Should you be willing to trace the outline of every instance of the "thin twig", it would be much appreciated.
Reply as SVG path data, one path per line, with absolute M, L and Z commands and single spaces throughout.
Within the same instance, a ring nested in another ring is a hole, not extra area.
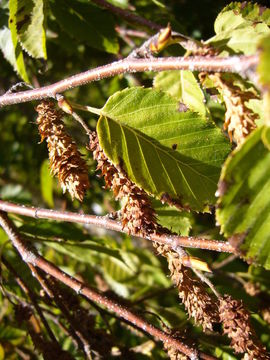
M 32 274 L 37 280 L 40 284 L 45 293 L 47 294 L 49 298 L 53 299 L 54 297 L 54 295 L 48 287 L 46 283 L 43 278 L 38 271 L 31 263 L 27 263 L 32 273 Z
M 139 38 L 146 39 L 148 38 L 148 34 L 146 32 L 139 30 L 128 29 L 118 26 L 116 26 L 115 29 L 119 34 L 124 35 L 131 37 L 135 37 Z
M 236 255 L 232 254 L 233 255 L 229 255 L 228 257 L 223 260 L 222 261 L 213 263 L 211 266 L 213 270 L 217 270 L 222 268 L 223 267 L 227 265 L 236 259 L 237 257 Z
M 211 281 L 200 271 L 196 269 L 192 268 L 193 272 L 197 275 L 200 280 L 209 286 L 209 287 L 217 298 L 220 298 L 221 296 L 215 288 Z
M 72 76 L 50 85 L 16 93 L 9 94 L 5 94 L 0 97 L 0 107 L 2 106 L 20 103 L 47 98 L 55 98 L 57 94 L 63 93 L 66 90 L 106 78 L 125 73 L 130 73 L 150 71 L 158 72 L 168 70 L 186 70 L 195 71 L 218 72 L 234 72 L 244 76 L 258 64 L 258 55 L 250 56 L 235 56 L 223 58 L 219 57 L 206 57 L 202 56 L 186 57 L 171 57 L 161 58 L 139 59 L 133 58 L 121 60 L 83 72 Z
M 199 356 L 203 359 L 216 359 L 211 356 L 198 351 L 188 346 L 179 340 L 174 338 L 170 335 L 161 330 L 149 323 L 140 316 L 136 314 L 126 307 L 119 303 L 115 300 L 106 296 L 102 293 L 71 276 L 61 270 L 38 254 L 34 249 L 30 249 L 28 245 L 23 240 L 15 226 L 4 212 L 0 212 L 0 225 L 7 234 L 13 245 L 17 250 L 25 262 L 30 263 L 39 268 L 43 271 L 74 290 L 77 294 L 81 294 L 116 313 L 131 323 L 135 324 L 146 332 L 164 342 L 169 346 L 174 348 L 195 360 Z
M 119 221 L 113 220 L 105 216 L 99 216 L 83 214 L 79 214 L 72 212 L 66 212 L 48 209 L 44 209 L 35 207 L 29 207 L 24 205 L 20 205 L 0 200 L 0 210 L 34 218 L 46 219 L 87 224 L 91 224 L 97 227 L 105 228 L 109 230 L 113 230 L 119 232 L 128 233 L 128 230 L 123 229 L 122 225 Z M 179 247 L 197 248 L 214 251 L 232 253 L 236 254 L 236 251 L 228 242 L 188 236 L 183 236 L 163 234 L 152 234 L 146 239 L 163 244 L 168 245 L 172 248 L 175 249 Z

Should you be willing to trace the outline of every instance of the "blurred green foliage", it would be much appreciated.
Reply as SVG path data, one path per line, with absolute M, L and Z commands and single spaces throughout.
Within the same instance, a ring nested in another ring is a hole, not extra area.
M 167 263 L 164 258 L 157 256 L 149 241 L 92 227 L 12 216 L 20 231 L 30 243 L 34 244 L 42 255 L 59 267 L 116 298 L 131 305 L 152 323 L 166 330 L 166 327 L 179 329 L 186 336 L 196 340 L 199 348 L 224 360 L 237 358 L 229 347 L 229 341 L 222 337 L 220 328 L 212 334 L 205 334 L 188 318 L 168 275 Z M 103 180 L 96 176 L 95 163 L 86 147 L 88 139 L 78 124 L 66 116 L 65 121 L 68 131 L 76 141 L 88 164 L 91 187 L 82 204 L 77 201 L 72 202 L 68 194 L 63 195 L 56 179 L 49 175 L 46 142 L 41 144 L 36 123 L 36 102 L 0 108 L 0 199 L 18 203 L 103 215 L 120 209 L 109 190 L 105 190 Z M 24 49 L 20 50 L 30 82 L 35 87 L 50 84 L 82 71 L 114 61 L 128 54 L 133 49 L 115 30 L 116 25 L 124 29 L 144 30 L 150 36 L 148 29 L 126 23 L 121 17 L 110 14 L 87 0 L 73 1 L 43 0 L 47 59 L 30 57 Z M 115 0 L 109 2 L 166 26 L 169 21 L 173 28 L 195 38 L 205 40 L 215 35 L 213 24 L 218 14 L 229 1 L 193 0 L 170 1 L 144 0 Z M 269 273 L 264 268 L 251 266 L 238 258 L 210 274 L 211 279 L 221 293 L 228 293 L 243 301 L 253 314 L 252 320 L 261 341 L 270 349 L 269 324 L 263 319 L 261 310 L 269 303 L 270 292 Z M 35 360 L 43 358 L 34 348 L 26 323 L 20 324 L 14 315 L 15 304 L 32 304 L 15 279 L 14 275 L 2 261 L 0 271 L 0 359 L 21 359 L 23 355 Z M 93 321 L 89 331 L 90 335 L 100 330 L 112 336 L 117 348 L 138 349 L 133 353 L 134 359 L 167 359 L 161 344 L 136 331 L 100 307 L 77 296 L 78 306 L 85 310 Z M 77 349 L 67 332 L 69 322 L 54 302 L 50 300 L 42 293 L 38 282 L 11 246 L 4 232 L 0 228 L 0 254 L 14 269 L 35 294 L 47 320 L 61 347 L 77 359 L 84 359 L 82 351 Z M 65 95 L 72 101 L 101 108 L 112 94 L 125 88 L 139 85 L 152 86 L 153 74 L 125 74 L 67 91 Z M 223 238 L 215 224 L 214 210 L 207 214 L 185 213 L 180 216 L 175 208 L 162 207 L 160 202 L 154 202 L 158 217 L 163 217 L 163 224 L 177 233 L 197 235 L 213 238 Z M 12 51 L 12 39 L 2 36 L 8 33 L 9 6 L 22 6 L 20 2 L 2 0 L 0 7 L 0 58 L 1 63 L 0 90 L 2 94 L 20 81 L 20 69 Z M 208 116 L 218 125 L 224 119 L 224 106 L 205 93 Z M 191 249 L 190 254 L 201 258 L 214 267 L 229 255 Z M 248 296 L 242 284 L 249 281 L 258 284 L 261 292 L 255 297 Z M 97 117 L 87 113 L 80 114 L 92 129 L 96 128 Z M 181 55 L 185 52 L 179 45 L 165 50 L 164 55 Z M 140 38 L 131 38 L 136 47 L 143 42 Z M 46 339 L 48 334 L 42 325 Z M 121 358 L 119 354 L 110 358 Z M 101 346 L 104 338 L 100 337 Z

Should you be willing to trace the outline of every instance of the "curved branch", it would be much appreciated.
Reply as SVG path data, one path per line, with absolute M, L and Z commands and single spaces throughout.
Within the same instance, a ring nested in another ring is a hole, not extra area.
M 34 266 L 37 267 L 58 280 L 72 289 L 78 294 L 80 294 L 114 312 L 131 323 L 142 329 L 146 332 L 162 341 L 186 355 L 191 359 L 198 359 L 198 354 L 202 359 L 211 360 L 216 358 L 198 351 L 188 346 L 172 336 L 152 325 L 126 307 L 95 289 L 74 278 L 61 270 L 38 254 L 37 251 L 29 247 L 23 240 L 15 226 L 8 218 L 4 212 L 0 212 L 0 225 L 8 235 L 13 245 L 17 250 L 22 258 L 26 263 L 30 263 Z
M 95 226 L 124 233 L 128 233 L 128 231 L 122 228 L 122 224 L 120 222 L 113 220 L 106 216 L 99 216 L 83 214 L 79 214 L 72 212 L 65 212 L 47 209 L 45 209 L 20 205 L 0 200 L 0 210 L 38 219 L 39 218 L 87 224 L 91 224 Z M 148 240 L 168 245 L 173 249 L 180 247 L 196 248 L 221 252 L 233 253 L 236 254 L 236 250 L 227 242 L 202 238 L 198 238 L 189 236 L 182 236 L 163 234 L 153 234 L 149 236 Z
M 86 71 L 72 76 L 50 85 L 30 90 L 14 93 L 6 93 L 0 97 L 0 107 L 2 106 L 26 102 L 35 100 L 39 100 L 50 97 L 55 98 L 56 94 L 60 94 L 69 89 L 106 78 L 112 77 L 119 74 L 152 71 L 158 72 L 168 70 L 188 70 L 195 71 L 218 72 L 234 72 L 244 76 L 254 69 L 258 63 L 258 55 L 250 56 L 236 56 L 224 58 L 216 57 L 205 57 L 201 56 L 187 57 L 174 57 L 158 58 L 142 59 L 128 58 Z

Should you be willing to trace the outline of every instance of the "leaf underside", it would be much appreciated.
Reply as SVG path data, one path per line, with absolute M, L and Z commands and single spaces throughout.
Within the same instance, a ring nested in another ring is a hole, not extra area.
M 183 113 L 178 111 L 178 102 L 167 94 L 150 89 L 144 89 L 139 87 L 123 90 L 113 95 L 107 102 L 101 111 L 101 115 L 97 127 L 100 144 L 105 153 L 114 164 L 122 167 L 130 179 L 150 194 L 161 200 L 170 197 L 181 202 L 183 206 L 187 206 L 194 210 L 201 211 L 206 210 L 206 205 L 215 203 L 215 192 L 221 166 L 230 149 L 228 142 L 216 126 L 203 118 L 199 114 L 188 111 Z
M 221 196 L 218 202 L 217 219 L 225 236 L 235 239 L 239 238 L 242 243 L 241 248 L 244 254 L 245 258 L 264 266 L 265 268 L 270 269 L 270 180 L 269 176 L 270 170 L 270 129 L 266 127 L 261 127 L 252 133 L 241 147 L 234 151 L 225 164 L 221 177 L 219 185 Z
M 257 45 L 261 38 L 270 33 L 269 24 L 270 26 L 270 13 L 269 9 L 264 9 L 257 4 L 248 3 L 233 2 L 222 10 L 222 11 L 217 18 L 214 24 L 216 35 L 212 38 L 205 42 L 211 45 L 223 55 L 234 53 L 241 53 L 246 55 L 250 55 L 255 53 L 257 49 Z

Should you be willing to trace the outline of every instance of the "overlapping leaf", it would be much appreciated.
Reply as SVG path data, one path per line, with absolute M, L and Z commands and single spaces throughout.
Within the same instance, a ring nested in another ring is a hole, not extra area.
M 114 164 L 122 166 L 130 179 L 149 193 L 160 199 L 166 200 L 170 197 L 195 210 L 201 211 L 205 210 L 207 204 L 212 204 L 216 201 L 214 195 L 221 166 L 230 149 L 228 142 L 215 125 L 201 118 L 199 114 L 188 111 L 183 113 L 178 110 L 179 104 L 175 99 L 163 92 L 140 88 L 130 88 L 114 94 L 107 102 L 100 112 L 101 116 L 98 123 L 97 130 L 101 146 L 108 157 Z
M 28 76 L 25 67 L 23 54 L 21 46 L 18 39 L 17 27 L 16 23 L 16 19 L 18 8 L 18 2 L 15 0 L 11 0 L 9 3 L 10 14 L 9 19 L 9 24 L 10 34 L 6 31 L 7 40 L 5 44 L 5 51 L 8 55 L 8 59 L 14 67 L 14 68 L 24 81 L 29 82 Z M 10 35 L 12 41 L 8 40 Z M 13 44 L 13 48 L 11 48 L 11 44 Z M 15 58 L 15 63 L 13 62 Z
M 270 33 L 269 25 L 270 23 L 270 10 L 265 10 L 257 4 L 234 2 L 223 9 L 216 19 L 214 27 L 215 27 L 216 36 L 208 40 L 207 42 L 217 49 L 224 55 L 231 53 L 242 53 L 247 55 L 256 53 L 257 45 L 261 38 Z
M 22 46 L 25 51 L 31 56 L 35 58 L 47 58 L 46 47 L 45 22 L 45 17 L 44 0 L 21 0 L 17 2 L 17 11 L 15 19 L 16 23 L 16 27 L 19 39 Z
M 70 36 L 78 41 L 100 50 L 112 53 L 118 53 L 118 44 L 115 32 L 113 18 L 106 12 L 88 3 L 83 3 L 78 1 L 64 0 L 57 0 L 51 3 L 51 8 L 56 19 L 60 25 Z
M 191 220 L 192 218 L 191 213 L 184 211 L 179 212 L 179 210 L 166 204 L 163 204 L 159 201 L 156 200 L 151 202 L 155 210 L 157 216 L 157 220 L 160 225 L 167 228 L 173 232 L 178 233 L 182 235 L 188 235 L 191 228 Z
M 203 116 L 206 116 L 207 112 L 207 109 L 204 103 L 205 100 L 203 92 L 194 75 L 191 71 L 181 70 L 179 71 L 166 71 L 158 73 L 156 76 L 153 84 L 155 88 L 159 89 L 168 93 L 172 96 L 179 100 L 191 110 L 197 112 Z
M 243 145 L 235 151 L 228 159 L 223 169 L 219 186 L 221 195 L 218 202 L 217 219 L 225 236 L 230 237 L 235 241 L 239 241 L 246 258 L 264 266 L 270 270 L 270 181 L 269 177 L 270 169 L 270 129 L 266 127 L 261 127 L 252 133 Z

